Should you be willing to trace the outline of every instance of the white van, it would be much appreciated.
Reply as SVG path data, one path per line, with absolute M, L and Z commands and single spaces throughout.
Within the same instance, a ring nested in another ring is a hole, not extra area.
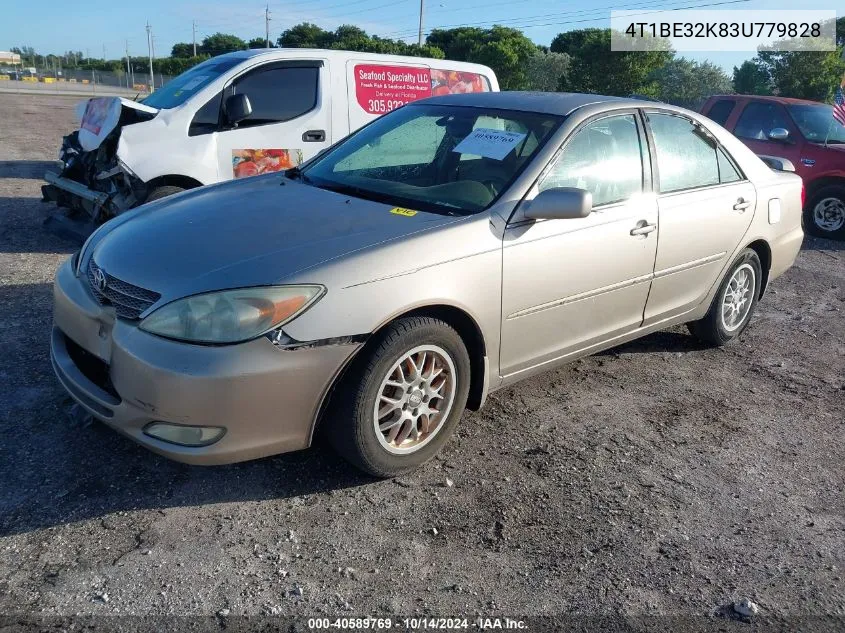
M 92 98 L 80 105 L 80 129 L 65 138 L 60 154 L 62 172 L 45 174 L 44 198 L 65 207 L 84 210 L 96 221 L 102 221 L 136 205 L 196 186 L 292 168 L 380 115 L 416 99 L 454 92 L 498 91 L 498 81 L 490 68 L 481 65 L 443 60 L 330 50 L 298 49 L 262 49 L 235 52 L 212 58 L 183 73 L 140 102 L 117 97 Z

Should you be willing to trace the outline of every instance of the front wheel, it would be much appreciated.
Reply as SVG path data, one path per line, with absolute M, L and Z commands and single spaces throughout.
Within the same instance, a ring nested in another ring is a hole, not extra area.
M 145 202 L 151 202 L 186 190 L 182 187 L 170 185 L 164 185 L 153 188 L 148 195 Z
M 762 279 L 762 267 L 757 253 L 753 249 L 745 248 L 731 267 L 723 280 L 707 314 L 700 320 L 688 324 L 691 333 L 704 342 L 719 346 L 723 345 L 740 335 L 747 326 L 755 309 L 760 294 Z
M 353 363 L 332 401 L 326 422 L 328 440 L 343 457 L 362 470 L 379 477 L 393 477 L 411 471 L 431 459 L 445 444 L 464 411 L 469 390 L 470 362 L 466 347 L 457 332 L 445 322 L 429 317 L 409 317 L 393 322 L 371 342 L 369 352 Z
M 845 239 L 845 186 L 839 185 L 824 186 L 810 198 L 804 210 L 804 226 L 806 231 L 814 236 L 832 239 Z

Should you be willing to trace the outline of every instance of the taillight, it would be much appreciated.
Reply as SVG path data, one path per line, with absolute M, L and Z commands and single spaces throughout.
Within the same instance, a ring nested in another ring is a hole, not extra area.
M 804 204 L 805 206 L 806 192 L 805 186 L 804 184 L 802 180 L 801 197 L 801 205 L 803 210 Z

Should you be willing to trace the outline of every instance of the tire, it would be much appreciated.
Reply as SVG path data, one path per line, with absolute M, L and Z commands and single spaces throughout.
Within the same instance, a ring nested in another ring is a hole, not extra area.
M 145 201 L 146 202 L 151 202 L 186 190 L 182 187 L 167 185 L 163 185 L 155 188 L 150 192 Z
M 703 342 L 717 346 L 722 346 L 739 336 L 747 326 L 754 312 L 761 291 L 762 269 L 758 254 L 752 249 L 746 248 L 740 254 L 725 276 L 715 296 L 708 312 L 703 319 L 687 324 L 691 333 Z M 744 295 L 740 281 L 746 279 Z M 731 303 L 733 307 L 728 307 L 726 301 Z M 746 276 L 741 275 L 740 271 L 744 272 Z M 732 301 L 731 294 L 736 300 Z M 743 298 L 745 302 L 739 303 Z
M 470 359 L 462 339 L 452 327 L 440 320 L 428 317 L 409 317 L 397 320 L 379 333 L 347 371 L 329 407 L 324 431 L 329 442 L 340 455 L 360 469 L 376 477 L 389 478 L 413 471 L 436 455 L 447 441 L 462 416 L 468 396 L 470 380 Z M 408 356 L 422 369 L 415 374 Z M 386 414 L 378 415 L 376 409 L 377 400 Z M 439 414 L 427 416 L 423 411 L 439 410 Z M 382 432 L 375 428 L 377 424 L 387 427 Z M 434 375 L 429 382 L 418 382 Z M 436 392 L 443 395 L 431 397 Z
M 807 233 L 819 237 L 841 240 L 845 239 L 845 185 L 830 185 L 821 188 L 810 197 L 804 209 L 804 228 Z

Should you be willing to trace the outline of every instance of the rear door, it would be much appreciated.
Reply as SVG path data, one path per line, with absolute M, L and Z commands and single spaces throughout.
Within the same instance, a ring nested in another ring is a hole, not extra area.
M 222 103 L 221 129 L 216 136 L 218 171 L 220 181 L 278 171 L 299 165 L 329 145 L 330 106 L 329 69 L 319 60 L 292 60 L 268 63 L 247 71 L 236 78 L 224 89 Z M 235 127 L 226 124 L 225 99 L 234 94 L 244 94 L 249 98 L 253 113 Z
M 699 305 L 718 278 L 739 245 L 754 215 L 756 200 L 756 190 L 721 146 L 694 121 L 678 113 L 649 110 L 646 115 L 656 171 L 660 231 L 653 279 L 645 312 L 644 325 L 686 312 Z

